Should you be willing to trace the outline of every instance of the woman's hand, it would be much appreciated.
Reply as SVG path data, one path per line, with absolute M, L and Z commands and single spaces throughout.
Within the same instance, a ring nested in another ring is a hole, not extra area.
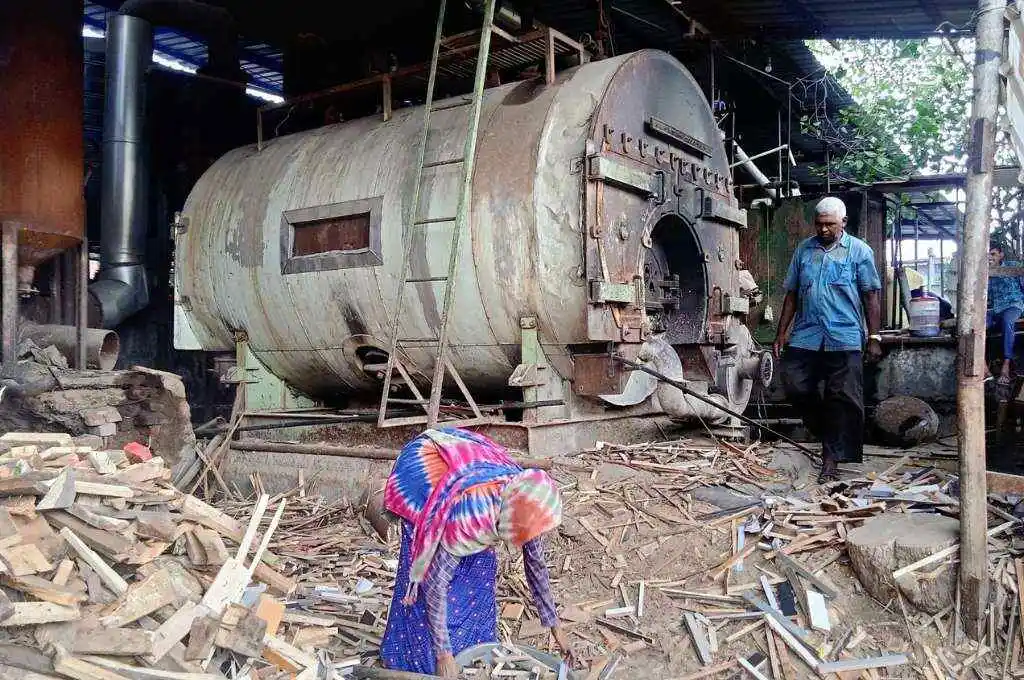
M 551 630 L 557 644 L 562 653 L 563 659 L 571 668 L 577 666 L 578 662 L 576 655 L 568 641 L 567 635 L 564 629 L 560 625 L 556 625 Z
M 460 670 L 452 653 L 447 652 L 436 655 L 436 675 L 446 678 L 458 678 Z

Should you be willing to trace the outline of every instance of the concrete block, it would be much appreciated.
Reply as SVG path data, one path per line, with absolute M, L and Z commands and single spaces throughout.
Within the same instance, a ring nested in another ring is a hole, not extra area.
M 107 437 L 115 435 L 117 432 L 117 427 L 116 423 L 103 423 L 103 424 L 91 427 L 89 427 L 89 433 L 102 437 Z
M 107 423 L 116 423 L 122 421 L 122 416 L 116 408 L 108 406 L 94 409 L 84 410 L 81 414 L 86 426 L 91 427 L 100 426 Z

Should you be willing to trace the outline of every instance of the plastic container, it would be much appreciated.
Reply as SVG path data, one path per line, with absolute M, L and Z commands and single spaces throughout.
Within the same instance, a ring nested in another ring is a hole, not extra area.
M 909 322 L 911 335 L 919 337 L 933 337 L 940 334 L 940 299 L 932 297 L 916 297 L 909 300 Z

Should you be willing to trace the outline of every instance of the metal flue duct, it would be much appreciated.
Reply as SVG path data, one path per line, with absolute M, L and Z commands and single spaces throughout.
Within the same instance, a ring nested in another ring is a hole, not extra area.
M 89 290 L 97 313 L 95 324 L 107 328 L 114 327 L 149 303 L 149 292 L 144 260 L 144 252 L 147 229 L 147 199 L 149 175 L 144 152 L 145 106 L 144 88 L 146 71 L 150 63 L 152 51 L 152 29 L 149 23 L 136 17 L 115 13 L 108 15 L 106 41 L 106 69 L 102 172 L 101 216 L 101 271 Z

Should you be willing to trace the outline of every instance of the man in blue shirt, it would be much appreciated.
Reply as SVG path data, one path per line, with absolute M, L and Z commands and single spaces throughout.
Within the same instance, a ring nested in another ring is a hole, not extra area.
M 988 284 L 988 297 L 987 326 L 997 326 L 1002 334 L 1002 364 L 998 383 L 1008 385 L 1011 381 L 1011 362 L 1014 356 L 1016 322 L 1024 313 L 1024 278 L 1013 276 L 990 276 Z M 1017 263 L 1008 262 L 1004 264 L 1004 251 L 1002 245 L 992 242 L 989 251 L 989 267 L 1018 266 Z
M 838 463 L 862 461 L 864 423 L 862 350 L 865 345 L 864 316 L 867 321 L 867 351 L 870 359 L 875 360 L 881 355 L 879 278 L 872 249 L 863 241 L 846 233 L 846 205 L 838 198 L 828 197 L 818 203 L 815 210 L 816 235 L 801 242 L 794 253 L 784 284 L 786 292 L 773 349 L 777 357 L 785 347 L 781 365 L 783 382 L 788 398 L 800 412 L 808 429 L 823 442 L 823 460 L 819 483 L 836 480 Z M 824 381 L 824 391 L 818 387 Z

